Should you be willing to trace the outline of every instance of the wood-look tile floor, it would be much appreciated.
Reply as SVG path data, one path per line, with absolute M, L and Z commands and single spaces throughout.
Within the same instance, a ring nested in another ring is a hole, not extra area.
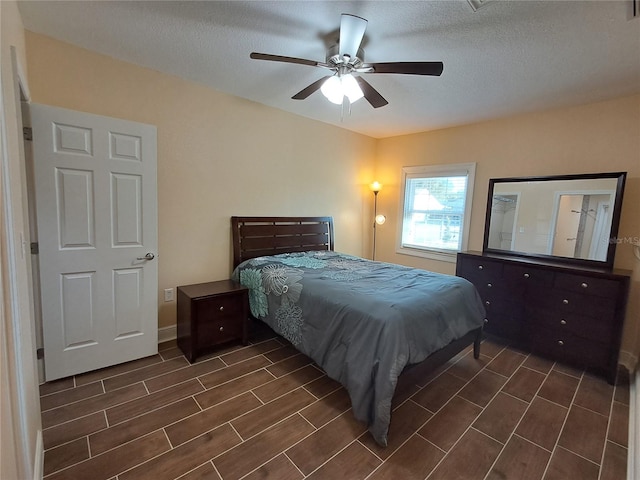
M 428 479 L 617 480 L 626 478 L 629 395 L 628 380 L 622 372 L 616 388 L 599 378 L 515 350 L 488 339 L 483 342 L 480 360 L 474 360 L 469 348 L 432 375 L 421 376 L 419 371 L 403 376 L 395 396 L 388 448 L 376 446 L 362 424 L 353 419 L 346 391 L 269 329 L 258 328 L 249 346 L 233 346 L 189 364 L 173 341 L 160 346 L 160 354 L 129 363 L 41 385 L 41 397 L 46 479 L 104 480 L 175 479 Z

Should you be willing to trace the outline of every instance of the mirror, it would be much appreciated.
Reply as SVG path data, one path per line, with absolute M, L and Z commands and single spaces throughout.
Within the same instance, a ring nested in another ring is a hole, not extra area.
M 485 252 L 546 258 L 576 264 L 612 267 L 616 244 L 615 238 L 618 230 L 626 172 L 610 172 L 612 173 L 490 179 L 483 248 Z

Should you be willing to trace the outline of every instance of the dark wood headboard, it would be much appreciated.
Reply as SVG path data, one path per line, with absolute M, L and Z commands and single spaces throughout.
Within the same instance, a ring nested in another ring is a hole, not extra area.
M 285 253 L 308 251 L 334 250 L 333 217 L 243 217 L 231 216 L 234 260 L 233 264 L 234 268 L 242 262 L 255 257 Z

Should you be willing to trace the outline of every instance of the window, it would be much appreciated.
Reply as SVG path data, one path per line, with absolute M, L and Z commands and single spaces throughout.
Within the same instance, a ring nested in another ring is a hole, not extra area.
M 468 235 L 475 170 L 475 163 L 463 164 L 432 166 L 404 167 L 402 171 L 402 188 L 401 219 L 398 235 L 398 253 L 425 257 L 454 262 L 456 253 L 467 248 Z

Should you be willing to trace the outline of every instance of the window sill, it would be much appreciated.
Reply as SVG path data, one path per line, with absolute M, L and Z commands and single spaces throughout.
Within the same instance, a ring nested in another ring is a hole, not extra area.
M 416 249 L 403 247 L 399 247 L 396 249 L 396 253 L 406 255 L 419 257 L 431 259 L 445 262 L 454 263 L 456 262 L 457 255 L 458 251 L 444 252 L 446 251 L 428 250 Z

